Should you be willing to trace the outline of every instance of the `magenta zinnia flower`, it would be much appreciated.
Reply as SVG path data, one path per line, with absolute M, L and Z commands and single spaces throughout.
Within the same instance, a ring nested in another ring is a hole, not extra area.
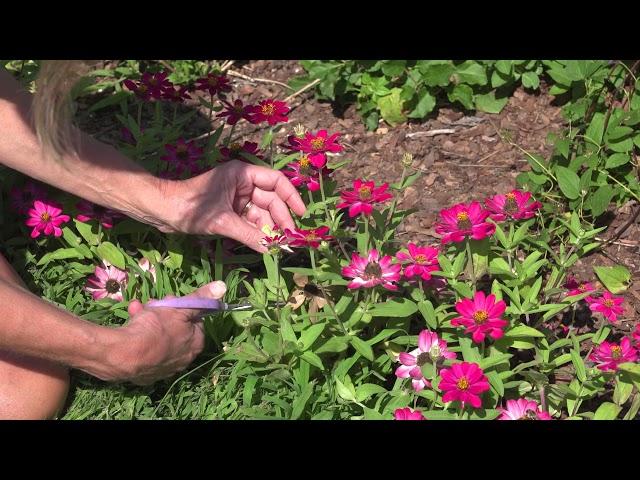
M 125 289 L 128 276 L 126 271 L 121 270 L 116 267 L 104 262 L 104 268 L 96 265 L 94 274 L 88 278 L 85 288 L 92 296 L 95 301 L 103 298 L 110 298 L 119 301 L 123 300 L 122 291 Z
M 217 114 L 217 117 L 227 117 L 226 121 L 228 125 L 235 125 L 240 119 L 244 119 L 250 122 L 253 120 L 253 113 L 256 107 L 252 105 L 243 105 L 242 100 L 238 99 L 232 104 L 223 100 L 222 103 L 227 107 L 221 113 Z
M 565 294 L 568 296 L 574 296 L 579 295 L 583 293 L 594 291 L 595 287 L 591 283 L 587 282 L 578 282 L 574 277 L 570 277 L 565 284 L 564 287 L 570 290 Z
M 443 402 L 460 401 L 463 409 L 467 402 L 474 408 L 480 408 L 481 404 L 480 394 L 490 389 L 489 383 L 482 369 L 476 363 L 463 362 L 454 364 L 449 368 L 441 370 L 441 380 L 438 387 L 445 393 L 443 397 Z
M 37 184 L 29 180 L 22 188 L 13 186 L 10 192 L 10 202 L 15 211 L 21 214 L 26 214 L 32 207 L 36 200 L 46 201 L 47 197 L 47 193 L 45 189 L 38 184 Z
M 379 253 L 376 249 L 369 250 L 368 257 L 360 257 L 357 253 L 353 253 L 351 263 L 347 266 L 342 268 L 342 276 L 353 279 L 348 285 L 349 289 L 366 288 L 372 288 L 378 285 L 382 285 L 386 289 L 394 291 L 399 288 L 391 282 L 397 282 L 400 278 L 401 265 L 397 264 L 391 264 L 393 258 L 387 255 L 380 258 Z
M 620 363 L 631 362 L 635 362 L 638 357 L 638 353 L 636 349 L 632 347 L 631 343 L 628 337 L 624 337 L 621 341 L 619 345 L 607 341 L 603 341 L 596 350 L 591 353 L 588 360 L 595 362 L 598 369 L 605 371 L 615 371 Z
M 326 162 L 325 152 L 331 152 L 335 153 L 343 151 L 343 147 L 336 142 L 337 137 L 341 134 L 337 133 L 329 136 L 326 130 L 320 130 L 315 136 L 310 132 L 306 132 L 302 138 L 297 138 L 289 143 L 298 147 L 296 149 L 306 153 L 309 157 L 313 165 L 317 168 L 322 168 Z
M 455 318 L 450 322 L 454 326 L 463 326 L 467 327 L 464 333 L 472 333 L 472 338 L 475 343 L 483 343 L 486 334 L 495 339 L 501 338 L 504 334 L 503 329 L 509 323 L 501 318 L 506 308 L 505 302 L 501 300 L 497 302 L 495 295 L 491 294 L 485 297 L 484 291 L 477 291 L 473 299 L 466 298 L 456 303 L 455 309 L 462 316 Z
M 163 89 L 161 98 L 167 100 L 174 102 L 180 103 L 192 98 L 188 93 L 188 89 L 186 86 L 178 87 L 170 86 L 170 87 Z
M 418 411 L 414 411 L 408 407 L 403 408 L 399 408 L 394 411 L 394 420 L 426 420 L 422 413 Z
M 172 82 L 167 78 L 168 76 L 166 72 L 161 72 L 153 74 L 146 72 L 141 76 L 141 83 L 147 87 L 152 97 L 158 99 L 162 97 L 165 90 L 174 88 Z
M 308 230 L 294 229 L 296 230 L 285 229 L 285 234 L 289 240 L 289 245 L 293 247 L 305 247 L 318 248 L 321 241 L 328 241 L 333 239 L 333 237 L 329 235 L 325 235 L 329 232 L 329 227 L 319 227 L 319 228 Z
M 287 166 L 289 170 L 283 170 L 283 172 L 290 180 L 294 186 L 299 187 L 304 184 L 306 185 L 309 191 L 316 191 L 320 190 L 319 175 L 327 176 L 330 172 L 328 169 L 320 167 L 320 171 L 313 168 L 311 160 L 307 155 L 303 155 L 298 161 L 288 164 Z
M 211 95 L 223 94 L 232 90 L 231 86 L 229 84 L 229 80 L 227 76 L 222 74 L 208 74 L 207 77 L 201 78 L 197 80 L 195 85 L 197 90 L 206 91 Z
M 632 338 L 634 339 L 636 343 L 640 344 L 640 323 L 637 323 L 635 329 L 632 334 Z
M 186 170 L 189 169 L 191 174 L 195 174 L 200 170 L 196 163 L 201 157 L 203 153 L 202 149 L 198 147 L 192 142 L 186 142 L 181 138 L 173 145 L 169 144 L 165 145 L 165 149 L 169 154 L 160 158 L 174 165 L 178 176 Z
M 374 204 L 384 202 L 392 198 L 391 194 L 386 192 L 389 184 L 385 183 L 376 188 L 375 182 L 358 179 L 353 182 L 353 190 L 346 190 L 341 193 L 342 202 L 336 205 L 337 209 L 348 208 L 348 213 L 350 217 L 355 217 L 361 213 L 367 216 L 372 214 Z
M 438 249 L 433 247 L 419 247 L 412 243 L 408 243 L 408 254 L 401 251 L 396 254 L 396 258 L 404 263 L 404 268 L 403 273 L 405 277 L 410 278 L 418 275 L 422 280 L 429 281 L 432 277 L 431 272 L 439 270 L 438 253 Z
M 288 118 L 286 115 L 290 110 L 285 102 L 273 100 L 263 100 L 258 105 L 253 107 L 253 113 L 251 123 L 259 123 L 266 121 L 272 126 L 278 123 L 284 123 L 288 122 Z
M 61 206 L 54 202 L 50 201 L 42 201 L 36 200 L 33 205 L 28 211 L 29 218 L 25 222 L 27 226 L 33 227 L 31 234 L 31 238 L 37 238 L 43 231 L 45 235 L 52 235 L 56 237 L 62 236 L 62 232 L 60 225 L 69 221 L 71 217 L 62 214 Z
M 443 358 L 450 359 L 456 358 L 456 354 L 447 350 L 447 342 L 439 338 L 435 332 L 431 332 L 427 330 L 422 330 L 418 337 L 418 348 L 415 349 L 408 353 L 403 352 L 399 354 L 398 360 L 402 365 L 396 369 L 395 374 L 398 378 L 412 378 L 412 386 L 416 392 L 420 391 L 431 385 L 428 379 L 424 378 L 421 367 L 428 362 L 436 364 Z
M 82 222 L 87 222 L 95 218 L 106 229 L 112 228 L 115 220 L 124 217 L 121 213 L 96 204 L 94 204 L 85 200 L 82 200 L 76 204 L 76 208 L 82 213 L 76 216 L 77 219 Z
M 602 313 L 609 321 L 613 323 L 617 321 L 618 315 L 624 314 L 624 309 L 620 306 L 625 299 L 621 296 L 615 297 L 608 291 L 604 291 L 601 297 L 596 298 L 588 296 L 585 299 L 588 304 L 591 311 L 595 313 L 598 312 Z
M 241 154 L 243 152 L 253 155 L 260 159 L 264 158 L 260 153 L 257 143 L 245 141 L 241 146 L 239 143 L 233 143 L 226 147 L 221 147 L 220 150 L 221 156 L 220 162 L 224 162 L 232 160 L 236 160 L 247 161 Z
M 271 229 L 271 234 L 264 237 L 259 243 L 267 249 L 269 253 L 273 255 L 278 254 L 282 250 L 292 253 L 293 252 L 289 246 L 289 239 L 286 235 L 281 232 L 279 227 L 276 225 Z
M 485 221 L 491 212 L 484 210 L 479 202 L 475 201 L 467 205 L 462 203 L 457 204 L 450 208 L 441 210 L 439 214 L 442 222 L 436 224 L 435 229 L 436 233 L 443 235 L 441 241 L 445 244 L 451 242 L 460 242 L 469 236 L 474 239 L 479 240 L 491 235 L 495 232 L 495 225 Z
M 497 408 L 501 411 L 501 415 L 497 420 L 550 420 L 552 419 L 548 413 L 541 410 L 536 402 L 528 400 L 524 398 L 521 398 L 517 400 L 507 400 L 507 408 Z
M 127 78 L 123 83 L 127 89 L 133 92 L 140 99 L 145 101 L 150 100 L 155 93 L 145 84 L 141 82 L 136 82 Z
M 535 214 L 536 210 L 540 209 L 542 206 L 541 202 L 535 201 L 528 203 L 531 198 L 531 192 L 522 191 L 515 189 L 505 195 L 496 195 L 485 200 L 485 204 L 487 208 L 491 213 L 491 218 L 495 221 L 503 221 L 509 218 L 516 220 L 520 220 L 532 218 Z

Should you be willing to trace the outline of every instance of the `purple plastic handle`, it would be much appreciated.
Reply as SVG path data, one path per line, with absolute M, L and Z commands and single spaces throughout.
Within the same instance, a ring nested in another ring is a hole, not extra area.
M 215 299 L 191 297 L 182 297 L 176 298 L 149 301 L 145 306 L 156 307 L 185 308 L 199 309 L 216 310 L 224 310 L 225 304 Z

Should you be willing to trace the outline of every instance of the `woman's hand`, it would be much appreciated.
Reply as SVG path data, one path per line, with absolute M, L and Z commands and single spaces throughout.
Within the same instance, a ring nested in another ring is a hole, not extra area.
M 199 176 L 186 180 L 170 182 L 166 188 L 167 207 L 164 222 L 169 227 L 160 229 L 166 232 L 176 231 L 194 234 L 217 234 L 232 238 L 259 252 L 266 251 L 258 242 L 265 236 L 260 229 L 265 225 L 272 227 L 275 223 L 282 228 L 295 228 L 289 209 L 298 215 L 304 215 L 305 206 L 297 190 L 281 172 L 235 160 L 217 167 Z

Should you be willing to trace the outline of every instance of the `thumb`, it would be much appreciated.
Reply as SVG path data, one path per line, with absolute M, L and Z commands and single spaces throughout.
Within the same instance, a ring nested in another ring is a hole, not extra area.
M 222 299 L 226 291 L 226 286 L 224 282 L 220 281 L 214 281 L 199 288 L 191 294 L 184 296 L 186 297 L 201 298 L 212 298 L 218 300 Z M 179 309 L 190 318 L 201 316 L 209 312 L 204 310 L 194 309 Z
M 132 317 L 139 313 L 139 312 L 143 310 L 144 307 L 140 301 L 136 299 L 131 301 L 128 307 L 128 312 L 130 317 Z
M 264 246 L 260 245 L 260 241 L 265 237 L 264 233 L 254 226 L 245 221 L 240 216 L 233 214 L 235 215 L 229 215 L 225 225 L 224 232 L 218 232 L 221 234 L 238 241 L 258 252 L 264 253 L 268 250 Z

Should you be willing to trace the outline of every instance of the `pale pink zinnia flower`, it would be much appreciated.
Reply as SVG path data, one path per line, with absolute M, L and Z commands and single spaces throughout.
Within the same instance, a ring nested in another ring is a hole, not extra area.
M 71 217 L 62 214 L 62 210 L 59 205 L 51 201 L 44 202 L 36 200 L 32 208 L 28 210 L 29 217 L 25 222 L 27 226 L 33 227 L 31 234 L 31 238 L 37 238 L 43 231 L 45 235 L 52 235 L 56 237 L 62 236 L 62 232 L 60 225 L 69 221 Z
M 348 285 L 349 289 L 366 288 L 371 288 L 380 285 L 389 290 L 395 291 L 399 288 L 391 282 L 397 282 L 400 278 L 401 265 L 397 264 L 391 264 L 392 260 L 391 256 L 387 255 L 380 258 L 379 252 L 375 249 L 371 249 L 366 257 L 360 257 L 357 253 L 353 253 L 351 263 L 347 266 L 342 268 L 342 276 L 353 279 Z
M 110 298 L 119 301 L 123 300 L 122 292 L 126 286 L 128 275 L 126 271 L 121 270 L 116 267 L 104 262 L 104 268 L 96 265 L 94 274 L 88 278 L 85 288 L 92 296 L 95 301 L 103 298 Z
M 398 378 L 412 378 L 412 386 L 416 392 L 420 391 L 427 387 L 431 386 L 430 382 L 423 375 L 421 367 L 429 362 L 435 364 L 443 359 L 452 359 L 456 358 L 456 354 L 448 350 L 446 341 L 439 339 L 437 333 L 426 330 L 422 330 L 418 337 L 418 347 L 408 353 L 402 351 L 399 355 L 398 360 L 402 365 L 396 369 L 395 374 Z
M 139 267 L 144 271 L 149 273 L 151 276 L 154 282 L 156 281 L 156 269 L 155 265 L 151 263 L 148 259 L 143 257 L 138 262 Z
M 507 407 L 505 408 L 500 407 L 501 415 L 497 420 L 551 420 L 552 418 L 548 413 L 541 410 L 536 402 L 528 400 L 524 398 L 521 398 L 517 400 L 507 400 Z

